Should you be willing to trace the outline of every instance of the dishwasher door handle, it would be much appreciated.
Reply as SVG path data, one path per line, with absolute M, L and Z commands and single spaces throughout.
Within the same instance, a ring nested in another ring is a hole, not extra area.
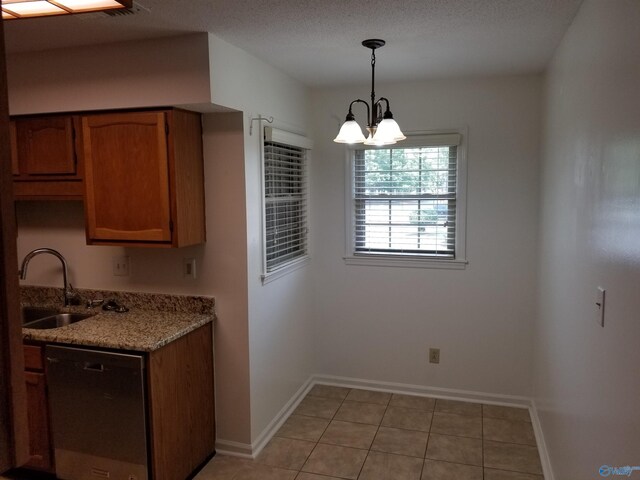
M 97 363 L 85 362 L 84 365 L 83 369 L 89 371 L 99 372 L 103 372 L 104 370 L 104 365 L 101 363 Z

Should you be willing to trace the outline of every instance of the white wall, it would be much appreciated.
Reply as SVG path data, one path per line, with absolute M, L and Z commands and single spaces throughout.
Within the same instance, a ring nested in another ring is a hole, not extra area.
M 247 219 L 250 363 L 251 367 L 251 440 L 255 445 L 271 421 L 310 375 L 313 371 L 312 325 L 313 315 L 311 269 L 309 265 L 263 287 L 260 277 L 262 273 L 262 236 L 260 126 L 258 122 L 253 122 L 253 136 L 249 135 L 249 119 L 261 115 L 274 118 L 274 126 L 301 134 L 309 134 L 309 105 L 307 88 L 272 67 L 210 34 L 212 99 L 216 103 L 244 111 L 245 131 L 245 163 Z M 215 68 L 222 64 L 226 68 Z
M 640 83 L 640 3 L 636 0 L 597 1 L 586 0 L 555 55 L 547 76 L 544 154 L 541 184 L 540 296 L 535 349 L 535 397 L 556 480 L 597 479 L 599 466 L 636 466 L 640 464 L 640 430 L 638 369 L 640 365 L 640 239 L 640 105 L 638 94 Z M 606 289 L 605 327 L 597 325 L 596 289 L 599 285 Z
M 11 115 L 47 112 L 123 108 L 206 103 L 210 102 L 208 43 L 207 35 L 203 33 L 141 41 L 108 44 L 98 47 L 90 46 L 8 55 L 7 66 L 9 97 L 9 111 Z
M 199 265 L 209 265 L 213 273 L 206 277 L 204 284 L 216 298 L 215 349 L 215 359 L 217 438 L 235 441 L 247 441 L 251 434 L 250 410 L 250 379 L 249 358 L 247 264 L 245 182 L 244 167 L 244 138 L 242 112 L 204 115 L 203 121 L 203 148 L 208 159 L 205 163 L 205 186 L 207 229 L 207 245 L 199 247 L 204 251 Z
M 467 150 L 468 172 L 467 239 L 468 268 L 463 271 L 345 265 L 342 258 L 345 253 L 345 148 L 332 142 L 351 100 L 366 95 L 370 87 L 316 91 L 313 97 L 316 143 L 312 173 L 314 225 L 312 229 L 316 255 L 323 260 L 315 265 L 316 356 L 320 373 L 373 380 L 510 395 L 529 395 L 531 382 L 531 335 L 535 308 L 538 156 L 540 125 L 541 79 L 537 76 L 524 76 L 435 81 L 413 84 L 376 86 L 377 94 L 391 99 L 394 116 L 404 131 L 430 130 L 468 127 Z M 437 367 L 428 363 L 428 347 L 441 347 L 441 362 Z M 364 111 L 355 110 L 362 126 Z

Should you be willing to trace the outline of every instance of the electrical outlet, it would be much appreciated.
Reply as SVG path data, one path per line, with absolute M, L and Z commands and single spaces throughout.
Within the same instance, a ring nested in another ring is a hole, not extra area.
M 184 258 L 183 261 L 183 278 L 196 279 L 196 260 L 193 258 Z
M 112 261 L 113 275 L 116 276 L 129 276 L 130 272 L 130 264 L 128 256 L 119 256 L 117 257 L 113 257 Z
M 429 363 L 439 364 L 440 362 L 440 349 L 438 348 L 430 348 L 429 351 Z

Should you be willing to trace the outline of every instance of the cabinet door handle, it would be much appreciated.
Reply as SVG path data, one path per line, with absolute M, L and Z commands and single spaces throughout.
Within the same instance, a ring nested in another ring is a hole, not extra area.
M 94 468 L 91 469 L 91 474 L 96 477 L 101 478 L 108 479 L 110 476 L 109 472 L 107 471 Z M 131 477 L 132 476 L 128 477 L 131 478 Z

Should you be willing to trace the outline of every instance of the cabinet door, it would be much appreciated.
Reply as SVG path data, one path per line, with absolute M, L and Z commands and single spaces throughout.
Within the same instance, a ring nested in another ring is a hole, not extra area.
M 18 168 L 21 176 L 29 176 L 76 175 L 76 160 L 74 144 L 74 135 L 73 118 L 69 116 L 48 116 L 35 118 L 17 119 L 15 122 L 17 145 Z
M 49 425 L 49 421 L 46 391 L 46 382 L 44 373 L 31 372 L 27 371 L 25 375 L 27 390 L 28 420 L 30 458 L 27 467 L 50 471 L 52 466 L 52 457 L 50 445 Z
M 171 242 L 171 230 L 169 174 L 165 112 L 145 112 L 141 113 L 123 113 L 86 116 L 82 118 L 82 126 L 84 147 L 85 185 L 85 210 L 89 243 L 104 241 Z

